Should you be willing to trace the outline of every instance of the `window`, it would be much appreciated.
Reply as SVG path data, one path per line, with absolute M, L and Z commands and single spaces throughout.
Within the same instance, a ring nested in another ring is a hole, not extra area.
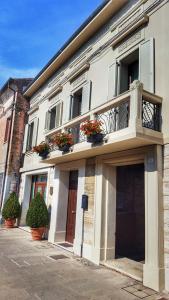
M 137 50 L 135 51 L 120 61 L 119 70 L 120 74 L 119 75 L 119 93 L 122 93 L 130 89 L 130 85 L 134 80 L 138 80 L 139 78 L 139 50 Z
M 28 132 L 27 145 L 26 150 L 28 151 L 32 150 L 33 144 L 33 136 L 34 126 L 34 122 L 33 122 L 29 124 L 28 127 Z
M 7 118 L 6 125 L 5 134 L 4 138 L 4 142 L 7 142 L 9 138 L 9 135 L 10 131 L 9 133 L 10 129 L 10 125 L 11 119 L 9 118 Z
M 46 114 L 46 118 L 45 129 L 51 130 L 55 128 L 56 128 L 61 125 L 62 117 L 62 104 L 60 101 L 56 106 L 52 107 Z
M 82 103 L 82 93 L 83 89 L 82 88 L 76 92 L 72 95 L 71 101 L 70 114 L 70 119 L 72 119 L 80 115 L 81 115 Z

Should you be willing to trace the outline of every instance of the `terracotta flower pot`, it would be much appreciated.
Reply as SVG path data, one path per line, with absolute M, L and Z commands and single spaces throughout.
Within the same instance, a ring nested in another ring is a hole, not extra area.
M 31 228 L 31 233 L 33 241 L 34 240 L 42 240 L 43 232 L 44 234 L 45 228 L 43 227 L 39 227 L 41 228 Z
M 16 221 L 16 219 L 6 219 L 5 222 L 5 227 L 8 228 L 14 228 L 14 225 Z

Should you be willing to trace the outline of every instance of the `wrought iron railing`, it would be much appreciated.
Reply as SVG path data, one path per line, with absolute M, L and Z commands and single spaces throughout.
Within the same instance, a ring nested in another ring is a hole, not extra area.
M 124 102 L 115 107 L 113 107 L 108 110 L 96 115 L 96 118 L 102 122 L 102 126 L 104 134 L 108 134 L 114 132 L 128 127 L 129 123 L 129 102 L 127 101 Z
M 80 123 L 78 124 L 77 124 L 73 126 L 66 129 L 67 131 L 73 135 L 74 143 L 75 144 L 80 143 L 86 141 L 86 137 L 84 133 L 80 130 L 80 127 L 81 123 Z
M 74 144 L 77 144 L 86 141 L 86 137 L 80 129 L 80 125 L 86 120 L 91 120 L 96 119 L 102 121 L 102 127 L 104 135 L 108 135 L 111 133 L 116 132 L 123 129 L 131 128 L 132 132 L 134 130 L 140 131 L 142 127 L 156 131 L 161 131 L 161 116 L 162 98 L 154 94 L 144 90 L 142 84 L 137 80 L 134 85 L 132 84 L 130 90 L 122 94 L 111 100 L 106 102 L 102 105 L 91 110 L 85 114 L 77 117 L 62 125 L 55 131 L 48 133 L 48 143 L 52 137 L 52 136 L 59 132 L 67 131 L 72 133 L 74 140 Z M 59 148 L 51 143 L 51 151 L 57 150 Z M 108 139 L 106 137 L 105 141 Z
M 145 100 L 143 98 L 142 103 L 142 125 L 143 127 L 157 131 L 161 131 L 161 104 L 155 103 L 149 102 L 151 101 Z

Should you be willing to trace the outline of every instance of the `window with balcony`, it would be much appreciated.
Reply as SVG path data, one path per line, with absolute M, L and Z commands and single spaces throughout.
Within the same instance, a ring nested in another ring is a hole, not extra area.
M 130 89 L 130 85 L 134 80 L 138 80 L 139 78 L 139 50 L 137 50 L 135 51 L 120 61 L 119 66 L 119 92 L 120 94 Z
M 81 115 L 82 103 L 83 88 L 80 89 L 74 93 L 71 97 L 70 113 L 70 119 L 72 119 L 80 115 Z
M 123 93 L 129 90 L 131 83 L 135 80 L 140 80 L 143 84 L 144 90 L 153 93 L 155 92 L 155 45 L 154 38 L 150 38 L 150 39 L 142 41 L 139 45 L 137 49 L 127 55 L 112 61 L 109 67 L 108 84 L 108 99 L 110 100 L 114 98 L 118 95 Z
M 46 116 L 45 129 L 50 130 L 51 130 L 60 126 L 62 121 L 62 104 L 60 101 L 58 104 L 53 107 L 48 111 L 47 110 Z

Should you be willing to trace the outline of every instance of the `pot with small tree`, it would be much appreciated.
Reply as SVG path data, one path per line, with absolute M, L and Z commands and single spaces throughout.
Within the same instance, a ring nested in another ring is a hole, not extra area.
M 87 120 L 83 123 L 81 124 L 80 129 L 87 137 L 87 142 L 93 143 L 94 144 L 101 143 L 103 140 L 104 135 L 103 135 L 101 126 L 102 124 L 102 122 L 96 119 L 97 120 Z
M 43 141 L 44 142 L 42 142 L 38 145 L 34 147 L 33 148 L 33 152 L 38 153 L 39 156 L 43 159 L 47 158 L 48 155 L 50 151 L 50 147 L 49 144 Z
M 35 240 L 41 240 L 46 228 L 48 225 L 49 221 L 49 217 L 47 207 L 45 202 L 44 199 L 40 193 L 37 193 L 35 197 L 31 202 L 26 217 L 26 223 L 31 229 L 32 239 Z
M 13 228 L 15 224 L 17 218 L 19 218 L 21 213 L 21 207 L 17 196 L 15 192 L 12 192 L 9 196 L 9 197 L 5 203 L 2 210 L 2 216 L 5 220 L 5 227 L 8 228 Z
M 59 150 L 63 152 L 64 153 L 65 153 L 69 152 L 70 148 L 73 144 L 73 135 L 71 133 L 67 132 L 61 132 L 57 134 L 53 137 L 52 142 L 54 144 L 58 146 Z

